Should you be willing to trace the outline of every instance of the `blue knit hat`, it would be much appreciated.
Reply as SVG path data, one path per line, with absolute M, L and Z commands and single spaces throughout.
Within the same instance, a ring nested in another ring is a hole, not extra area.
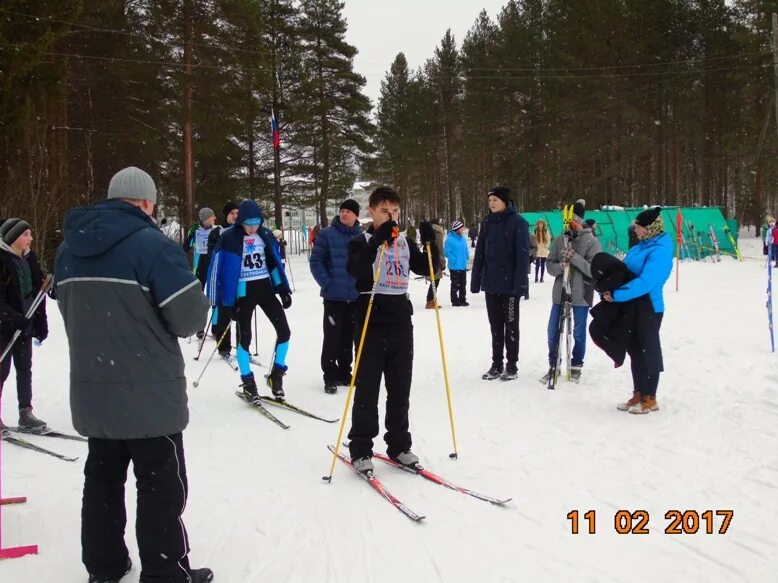
M 264 219 L 260 208 L 254 200 L 244 200 L 240 205 L 237 218 L 235 222 L 236 225 L 240 225 L 244 224 L 250 226 L 258 226 L 263 224 Z

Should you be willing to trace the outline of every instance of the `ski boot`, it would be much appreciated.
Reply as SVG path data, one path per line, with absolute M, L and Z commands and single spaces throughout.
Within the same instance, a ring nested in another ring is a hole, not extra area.
M 518 372 L 516 364 L 508 364 L 503 372 L 500 376 L 500 381 L 508 381 L 516 379 L 518 375 Z
M 253 373 L 240 378 L 243 382 L 241 386 L 243 390 L 243 395 L 246 400 L 250 403 L 254 403 L 259 402 L 259 397 L 256 383 L 254 378 Z
M 46 422 L 37 418 L 32 412 L 32 407 L 28 407 L 19 410 L 19 428 L 24 431 L 32 433 L 40 433 L 46 430 Z
M 274 363 L 271 372 L 266 378 L 267 385 L 270 388 L 273 395 L 276 399 L 283 400 L 285 396 L 283 388 L 283 377 L 287 371 L 287 367 Z
M 501 376 L 503 372 L 503 367 L 502 363 L 498 364 L 493 364 L 487 372 L 482 375 L 482 380 L 493 380 Z
M 0 438 L 9 437 L 10 437 L 11 433 L 9 429 L 5 426 L 1 419 L 0 420 Z
M 98 576 L 89 574 L 88 583 L 117 583 L 125 576 L 131 571 L 132 565 L 132 561 L 128 556 L 124 572 L 117 576 Z
M 334 381 L 330 380 L 324 380 L 324 392 L 327 394 L 337 394 L 338 383 Z
M 403 466 L 412 468 L 419 465 L 419 458 L 411 450 L 407 450 L 395 456 L 389 456 L 396 462 Z
M 365 475 L 372 475 L 374 470 L 374 466 L 371 458 L 367 456 L 363 457 L 352 459 L 352 465 L 355 470 L 359 473 Z

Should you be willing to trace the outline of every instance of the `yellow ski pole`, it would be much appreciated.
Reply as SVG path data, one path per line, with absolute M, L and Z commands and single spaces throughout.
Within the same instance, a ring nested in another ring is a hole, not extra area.
M 433 298 L 435 305 L 435 312 L 436 316 L 443 370 L 449 414 L 454 452 L 448 455 L 452 459 L 458 459 L 458 454 L 453 409 L 447 366 L 443 335 L 438 303 L 437 298 L 437 287 L 435 284 L 434 270 L 431 253 L 431 246 L 428 241 L 425 245 L 427 253 L 431 281 L 433 292 Z
M 355 363 L 344 408 L 332 458 L 330 470 L 328 476 L 323 476 L 322 480 L 331 483 L 336 463 L 339 453 L 349 407 L 352 399 L 359 367 L 368 325 L 371 313 L 383 258 L 387 244 L 382 244 L 374 275 L 373 284 L 363 326 L 356 356 Z

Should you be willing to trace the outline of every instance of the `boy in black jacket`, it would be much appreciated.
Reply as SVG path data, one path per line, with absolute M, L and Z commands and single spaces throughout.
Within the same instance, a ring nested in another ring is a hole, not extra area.
M 423 252 L 399 233 L 398 222 L 400 199 L 396 192 L 390 187 L 378 187 L 369 197 L 369 213 L 374 221 L 367 232 L 349 241 L 347 271 L 357 279 L 357 288 L 361 294 L 356 307 L 357 335 L 361 333 L 374 281 L 375 269 L 379 267 L 379 275 L 358 372 L 352 415 L 352 426 L 349 434 L 351 458 L 355 469 L 362 473 L 372 472 L 373 439 L 379 434 L 378 399 L 381 380 L 383 374 L 387 391 L 385 440 L 389 457 L 404 465 L 412 466 L 418 462 L 418 457 L 411 452 L 412 441 L 408 422 L 409 398 L 412 378 L 413 344 L 412 307 L 407 294 L 410 271 L 420 275 L 429 275 L 429 264 L 426 252 L 426 244 L 431 243 L 433 266 L 438 264 L 439 254 L 432 225 L 424 221 L 418 226 Z M 381 265 L 377 265 L 382 244 L 384 249 Z
M 19 414 L 19 426 L 30 431 L 43 431 L 47 424 L 32 414 L 32 338 L 41 342 L 49 335 L 44 302 L 36 311 L 31 322 L 25 316 L 43 282 L 43 272 L 34 253 L 30 249 L 33 238 L 30 225 L 22 219 L 12 218 L 0 223 L 0 354 L 4 351 L 17 330 L 23 332 L 0 365 L 0 393 L 10 373 L 12 359 L 16 370 Z M 0 433 L 6 431 L 0 419 Z

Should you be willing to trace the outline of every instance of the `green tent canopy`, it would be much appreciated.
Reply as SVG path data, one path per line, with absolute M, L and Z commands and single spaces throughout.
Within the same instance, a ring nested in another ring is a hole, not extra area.
M 677 238 L 677 213 L 680 209 L 682 220 L 682 231 L 684 243 L 681 247 L 681 258 L 703 259 L 716 253 L 716 241 L 721 255 L 737 256 L 736 248 L 738 228 L 737 221 L 725 219 L 721 207 L 663 207 L 662 212 L 665 228 L 675 242 Z M 603 251 L 613 254 L 626 253 L 628 249 L 628 228 L 638 214 L 649 207 L 633 208 L 606 207 L 598 210 L 587 210 L 585 217 L 596 220 L 595 234 L 601 242 Z M 530 225 L 530 231 L 534 232 L 536 222 L 541 219 L 546 222 L 553 237 L 559 236 L 564 231 L 561 210 L 528 212 L 520 213 Z

